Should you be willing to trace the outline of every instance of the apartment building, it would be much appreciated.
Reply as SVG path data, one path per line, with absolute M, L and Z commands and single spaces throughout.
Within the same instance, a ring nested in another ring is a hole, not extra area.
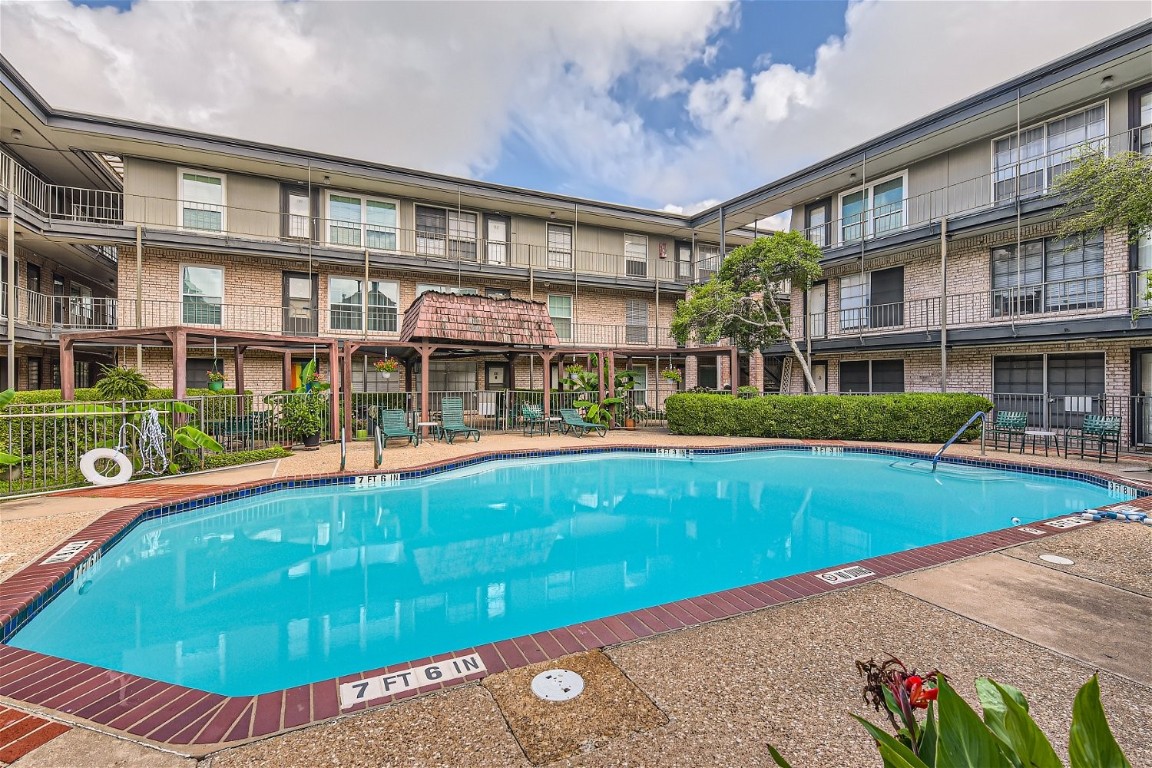
M 407 170 L 365 162 L 55 110 L 48 106 L 8 63 L 1 60 L 0 187 L 15 230 L 18 295 L 25 266 L 61 248 L 113 255 L 104 288 L 79 327 L 121 330 L 195 328 L 201 345 L 213 334 L 271 333 L 295 340 L 278 350 L 252 342 L 244 354 L 245 386 L 260 392 L 293 386 L 303 365 L 332 340 L 371 341 L 386 354 L 388 341 L 398 341 L 406 309 L 425 290 L 533 300 L 546 304 L 563 346 L 578 355 L 617 349 L 620 364 L 636 372 L 639 390 L 655 389 L 657 367 L 684 363 L 667 331 L 676 301 L 718 267 L 721 246 L 747 242 L 754 232 L 692 227 L 688 217 Z M 526 355 L 511 375 L 486 374 L 497 360 L 474 356 L 434 360 L 429 367 L 430 388 L 446 391 L 499 388 L 510 378 L 522 387 L 543 385 L 539 362 Z M 158 386 L 172 386 L 174 365 L 172 345 L 132 344 L 123 336 L 77 347 L 79 361 L 93 355 L 138 367 Z M 204 386 L 209 370 L 232 371 L 232 349 L 214 344 L 187 349 L 187 385 Z M 50 159 L 62 157 L 117 171 L 101 188 L 63 173 Z M 371 372 L 369 355 L 354 363 L 351 390 L 366 391 L 412 385 L 410 376 L 385 382 Z M 713 386 L 732 385 L 730 356 L 724 353 L 699 366 Z M 15 379 L 20 387 L 52 386 L 58 378 Z M 30 369 L 29 352 L 16 344 L 17 371 Z M 48 318 L 47 335 L 77 328 Z M 15 315 L 17 330 L 39 328 L 32 318 Z M 87 384 L 91 371 L 77 363 L 76 385 Z M 748 381 L 748 355 L 739 367 Z M 74 281 L 59 289 L 69 298 Z
M 781 212 L 823 250 L 824 280 L 791 296 L 792 318 L 821 392 L 961 391 L 988 392 L 1003 407 L 1029 411 L 1035 424 L 1058 427 L 1078 413 L 1109 412 L 1123 417 L 1125 441 L 1136 446 L 1152 444 L 1152 316 L 1142 287 L 1152 264 L 1152 238 L 1130 243 L 1127 231 L 1103 231 L 1070 242 L 1058 239 L 1053 184 L 1083 150 L 1152 152 L 1152 24 L 1147 22 L 694 216 L 683 216 L 508 187 L 178 130 L 53 110 L 0 58 L 0 198 L 11 216 L 16 269 L 2 272 L 10 300 L 9 343 L 20 387 L 49 386 L 44 366 L 32 377 L 34 354 L 50 361 L 52 335 L 76 326 L 127 329 L 196 328 L 202 343 L 213 333 L 271 332 L 295 340 L 293 349 L 252 349 L 245 354 L 246 386 L 270 391 L 291 383 L 300 366 L 329 341 L 397 341 L 407 307 L 426 289 L 545 302 L 562 344 L 574 352 L 615 349 L 649 391 L 668 362 L 685 369 L 684 387 L 750 384 L 772 391 L 802 393 L 806 385 L 784 346 L 738 355 L 682 354 L 667 333 L 675 301 L 717 269 L 722 252 L 757 235 L 758 222 Z M 542 375 L 529 355 L 509 373 L 489 374 L 497 360 L 456 356 L 429 365 L 432 389 L 453 390 L 542 385 Z M 172 381 L 172 348 L 84 347 L 91 360 L 114 355 L 163 385 Z M 229 352 L 202 345 L 187 350 L 189 385 L 201 384 L 209 369 L 228 369 Z M 352 391 L 407 386 L 411 378 L 379 379 L 363 355 L 353 364 Z M 115 293 L 98 266 L 114 271 Z M 38 285 L 27 271 L 42 264 Z M 47 302 L 54 311 L 28 311 Z
M 988 392 L 1002 408 L 1029 411 L 1033 424 L 1059 428 L 1085 412 L 1121 415 L 1127 442 L 1136 446 L 1152 444 L 1152 311 L 1144 294 L 1152 264 L 1152 234 L 1130 243 L 1128 231 L 1100 231 L 1083 238 L 1060 240 L 1056 215 L 1062 202 L 1051 187 L 1083 151 L 1152 153 L 1152 26 L 1145 23 L 724 204 L 725 219 L 736 225 L 789 210 L 792 226 L 822 248 L 823 279 L 806 292 L 792 293 L 792 320 L 811 362 L 817 389 L 834 393 L 925 391 Z M 793 393 L 807 390 L 797 365 L 784 389 Z M 785 355 L 782 345 L 766 353 Z

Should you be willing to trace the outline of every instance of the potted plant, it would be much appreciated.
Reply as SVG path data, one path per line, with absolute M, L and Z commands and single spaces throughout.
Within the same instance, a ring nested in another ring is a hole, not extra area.
M 377 372 L 381 374 L 384 379 L 390 379 L 393 374 L 398 370 L 399 363 L 395 358 L 387 357 L 375 361 L 374 366 Z
M 682 382 L 683 378 L 681 371 L 669 365 L 667 368 L 661 370 L 660 374 L 663 379 L 679 384 Z
M 361 417 L 354 420 L 354 431 L 356 440 L 367 440 L 369 436 L 366 419 Z
M 293 440 L 302 442 L 306 448 L 315 448 L 319 446 L 321 432 L 328 409 L 328 400 L 324 393 L 329 389 L 330 385 L 321 380 L 317 371 L 317 363 L 314 359 L 305 366 L 300 378 L 301 384 L 293 390 L 285 390 L 275 394 L 280 409 L 279 426 L 287 436 Z
M 210 391 L 219 392 L 223 390 L 224 386 L 224 373 L 214 370 L 207 371 L 208 388 Z

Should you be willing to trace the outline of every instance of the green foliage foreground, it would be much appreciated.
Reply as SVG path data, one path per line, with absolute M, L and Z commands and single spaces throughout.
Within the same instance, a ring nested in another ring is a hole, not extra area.
M 683 393 L 670 396 L 666 402 L 668 426 L 672 434 L 804 439 L 864 440 L 898 442 L 943 443 L 976 412 L 991 410 L 992 402 L 978 395 L 914 393 L 883 395 L 774 395 L 740 400 L 729 395 Z M 968 440 L 978 437 L 979 427 L 973 427 L 962 438 Z

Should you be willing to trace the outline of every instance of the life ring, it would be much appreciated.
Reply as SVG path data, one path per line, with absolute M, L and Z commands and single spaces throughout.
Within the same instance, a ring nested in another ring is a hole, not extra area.
M 123 484 L 129 480 L 133 471 L 132 463 L 126 455 L 116 450 L 108 448 L 95 448 L 82 455 L 79 462 L 79 467 L 86 480 L 95 485 L 106 486 Z M 96 462 L 101 459 L 106 459 L 116 463 L 119 472 L 111 476 L 102 474 L 96 469 Z

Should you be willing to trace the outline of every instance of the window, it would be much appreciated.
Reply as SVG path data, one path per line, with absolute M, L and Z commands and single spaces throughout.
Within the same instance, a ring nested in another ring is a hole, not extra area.
M 996 202 L 1043 193 L 1061 174 L 1070 168 L 1074 160 L 1085 147 L 1095 150 L 1104 148 L 1107 131 L 1107 116 L 1105 103 L 1020 131 L 993 141 L 993 194 Z
M 1019 249 L 1013 244 L 993 249 L 991 258 L 992 268 L 992 316 L 1003 316 L 1102 307 L 1104 296 L 1103 276 L 1104 264 L 1103 232 L 1091 236 L 1064 240 L 1053 238 L 1024 242 Z
M 30 292 L 37 293 L 41 292 L 41 274 L 40 267 L 34 264 L 28 263 L 26 267 L 27 271 L 27 287 Z
M 844 394 L 861 393 L 891 393 L 904 391 L 904 360 L 865 360 L 863 361 L 842 361 L 839 366 L 840 376 L 840 392 Z
M 993 362 L 994 401 L 1000 410 L 1024 411 L 1029 414 L 1029 424 L 1035 426 L 1047 425 L 1049 429 L 1078 425 L 1083 412 L 1065 413 L 1065 397 L 1096 399 L 1103 395 L 1105 388 L 1105 357 L 1103 353 L 1069 354 L 996 356 Z
M 477 214 L 423 206 L 416 206 L 416 252 L 427 255 L 446 256 L 464 261 L 476 261 L 477 253 Z
M 358 279 L 332 276 L 329 281 L 330 327 L 334 330 L 393 332 L 397 331 L 397 311 L 399 296 L 398 284 L 394 282 L 371 280 L 368 285 L 367 303 L 368 315 L 366 328 L 363 315 L 364 304 L 361 292 L 364 281 Z
M 180 169 L 180 199 L 178 204 L 179 218 L 178 224 L 181 228 L 220 232 L 225 230 L 225 176 L 215 173 Z
M 807 206 L 805 212 L 805 232 L 808 239 L 814 244 L 822 248 L 828 246 L 831 241 L 829 227 L 831 200 L 824 200 Z
M 300 336 L 318 334 L 317 276 L 305 273 L 283 272 L 282 297 L 284 309 L 283 329 L 286 334 Z
M 207 388 L 209 383 L 208 373 L 212 371 L 220 373 L 225 373 L 225 361 L 219 358 L 186 358 L 186 378 L 187 386 L 191 388 Z
M 464 391 L 475 391 L 477 387 L 477 364 L 473 362 L 451 361 L 431 361 L 429 368 L 429 391 L 435 392 L 458 393 Z M 415 389 L 420 390 L 422 386 L 422 371 L 417 371 L 415 378 Z
M 626 305 L 625 340 L 629 344 L 648 344 L 649 303 L 644 300 L 627 300 Z
M 328 243 L 335 245 L 362 247 L 377 250 L 397 250 L 397 205 L 396 201 L 346 194 L 328 193 L 327 215 L 328 223 Z
M 479 295 L 479 291 L 475 288 L 465 287 L 457 287 L 444 285 L 428 284 L 418 284 L 416 290 L 417 296 L 429 291 L 435 291 L 441 293 L 459 295 Z
M 69 320 L 71 325 L 82 327 L 90 327 L 95 319 L 93 294 L 90 286 L 72 283 L 70 289 L 69 310 L 70 316 Z
M 547 224 L 548 268 L 553 269 L 572 270 L 572 228 L 566 225 Z
M 648 375 L 648 367 L 645 365 L 633 365 L 630 369 L 634 375 L 633 384 L 633 400 L 636 405 L 647 405 Z
M 30 390 L 37 390 L 41 388 L 41 358 L 29 358 L 27 361 L 26 372 L 27 370 L 27 388 Z
M 840 242 L 851 242 L 875 235 L 879 236 L 902 228 L 905 224 L 904 205 L 907 172 L 879 180 L 858 190 L 840 195 Z
M 559 339 L 567 341 L 572 339 L 572 296 L 549 294 L 548 299 L 548 310 Z
M 495 288 L 484 288 L 484 296 L 488 298 L 497 299 L 506 299 L 511 298 L 511 289 Z
M 903 325 L 903 293 L 904 273 L 903 266 L 889 269 L 846 275 L 840 279 L 840 330 L 897 327 Z
M 221 324 L 224 273 L 222 267 L 184 266 L 182 270 L 181 290 L 182 294 L 182 319 L 183 323 L 217 325 Z
M 711 278 L 718 270 L 721 262 L 720 253 L 720 249 L 718 245 L 697 244 L 698 280 L 702 282 Z
M 648 247 L 648 237 L 626 233 L 624 246 L 625 264 L 626 269 L 625 274 L 630 277 L 646 277 L 647 273 Z
M 1135 150 L 1145 155 L 1152 155 L 1152 88 L 1139 96 L 1138 104 L 1133 110 L 1133 118 L 1138 120 Z
M 683 280 L 692 280 L 692 246 L 690 242 L 679 241 L 675 243 L 676 255 L 676 262 L 677 278 Z
M 307 192 L 302 190 L 290 189 L 285 191 L 283 235 L 290 238 L 307 239 L 311 237 L 311 206 Z

